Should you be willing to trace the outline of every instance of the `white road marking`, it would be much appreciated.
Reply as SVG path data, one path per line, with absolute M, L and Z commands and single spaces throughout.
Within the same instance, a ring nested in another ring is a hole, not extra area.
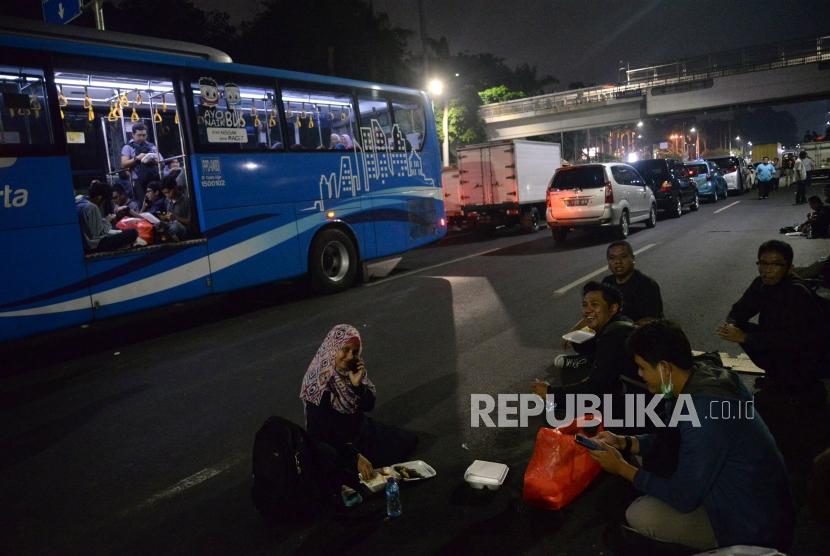
M 562 287 L 554 291 L 554 295 L 561 295 L 573 288 L 591 279 L 598 275 L 608 271 L 608 266 L 604 266 L 594 271 L 585 275 Z M 639 254 L 656 246 L 656 242 L 651 244 L 648 244 L 634 252 L 635 255 Z
M 468 259 L 484 255 L 503 249 L 502 247 L 492 249 L 476 253 L 455 259 L 422 268 L 406 272 L 377 281 L 368 283 L 363 285 L 365 287 L 369 287 L 374 286 L 422 272 L 445 266 Z
M 740 203 L 740 201 L 736 201 L 732 203 L 717 210 L 713 211 L 713 214 L 716 214 L 721 212 L 739 203 Z
M 226 471 L 242 461 L 244 457 L 238 457 L 227 459 L 212 467 L 205 468 L 178 482 L 169 488 L 150 497 L 133 510 L 139 510 L 151 507 L 161 500 L 171 498 L 180 494 L 186 490 L 206 481 Z

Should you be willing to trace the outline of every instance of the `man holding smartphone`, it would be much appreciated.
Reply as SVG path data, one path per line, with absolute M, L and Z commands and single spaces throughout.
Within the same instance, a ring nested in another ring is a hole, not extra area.
M 625 460 L 622 453 L 649 455 L 661 439 L 656 435 L 622 436 L 603 431 L 593 439 L 605 443 L 608 449 L 591 451 L 591 455 L 608 472 L 622 476 L 644 495 L 633 502 L 626 511 L 626 522 L 639 534 L 654 540 L 680 544 L 697 550 L 736 545 L 766 546 L 786 551 L 792 542 L 795 514 L 783 458 L 760 415 L 739 410 L 752 398 L 735 373 L 700 362 L 693 363 L 689 341 L 679 326 L 663 320 L 646 324 L 633 333 L 628 342 L 642 377 L 652 393 L 661 394 L 672 403 L 680 394 L 689 396 L 698 416 L 698 422 L 678 421 L 680 440 L 677 469 L 667 478 L 637 467 Z M 710 414 L 712 406 L 720 409 L 717 415 Z M 724 419 L 725 414 L 738 417 Z

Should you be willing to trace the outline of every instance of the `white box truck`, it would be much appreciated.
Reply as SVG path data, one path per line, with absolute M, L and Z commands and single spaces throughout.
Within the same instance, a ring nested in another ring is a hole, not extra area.
M 806 151 L 808 156 L 813 162 L 813 168 L 810 173 L 811 183 L 830 183 L 830 141 L 819 141 L 815 142 L 808 142 L 800 144 L 800 149 Z
M 477 231 L 486 234 L 502 227 L 512 227 L 519 223 L 525 231 L 538 231 L 545 223 L 547 187 L 552 175 L 561 165 L 561 149 L 560 144 L 522 140 L 511 140 L 492 143 L 467 146 L 458 150 L 458 160 L 460 199 L 465 217 L 475 225 Z
M 442 173 L 442 185 L 444 200 L 445 213 L 450 227 L 458 227 L 463 225 L 464 220 L 460 196 L 459 169 L 455 166 L 448 166 L 443 168 Z

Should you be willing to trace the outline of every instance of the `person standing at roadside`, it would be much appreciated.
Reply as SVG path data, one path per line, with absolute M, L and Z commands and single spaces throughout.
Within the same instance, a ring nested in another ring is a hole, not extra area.
M 811 173 L 813 169 L 813 161 L 808 155 L 806 151 L 801 151 L 799 154 L 799 158 L 803 152 L 803 156 L 802 161 L 804 167 L 805 181 L 805 195 L 811 184 Z
M 807 172 L 805 162 L 806 156 L 806 151 L 801 151 L 794 165 L 794 177 L 796 185 L 796 192 L 795 203 L 796 205 L 806 203 Z
M 775 168 L 770 162 L 768 157 L 763 157 L 762 163 L 757 166 L 756 171 L 756 176 L 758 183 L 758 199 L 764 199 L 768 198 L 769 193 L 773 178 L 774 178 Z

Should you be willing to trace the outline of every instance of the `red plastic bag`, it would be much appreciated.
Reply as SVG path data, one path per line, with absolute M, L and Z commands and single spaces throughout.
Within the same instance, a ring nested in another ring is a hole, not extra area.
M 130 218 L 123 218 L 116 223 L 116 228 L 121 230 L 136 229 L 140 238 L 144 239 L 148 245 L 153 243 L 153 237 L 154 225 L 142 218 L 128 217 Z
M 576 421 L 565 427 L 554 429 L 543 427 L 538 430 L 533 454 L 524 476 L 523 498 L 530 505 L 544 509 L 562 509 L 582 493 L 601 471 L 599 463 L 592 459 L 587 449 L 575 442 L 575 436 L 579 431 Z M 598 430 L 602 430 L 601 423 Z

